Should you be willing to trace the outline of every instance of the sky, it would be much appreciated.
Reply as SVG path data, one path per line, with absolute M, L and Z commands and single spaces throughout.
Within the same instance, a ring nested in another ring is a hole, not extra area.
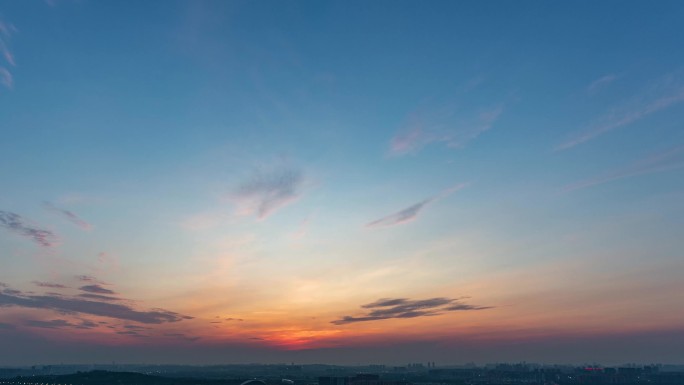
M 261 362 L 401 364 L 430 361 L 442 365 L 470 362 L 618 363 L 681 363 L 684 338 L 684 93 L 683 1 L 266 1 L 0 0 L 0 341 L 0 365 L 127 362 L 204 364 Z

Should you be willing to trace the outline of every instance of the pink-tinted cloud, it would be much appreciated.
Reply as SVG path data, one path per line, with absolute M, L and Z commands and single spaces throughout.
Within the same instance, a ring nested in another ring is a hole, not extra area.
M 366 224 L 366 227 L 372 228 L 387 227 L 408 223 L 416 219 L 421 211 L 426 207 L 438 200 L 446 197 L 457 191 L 462 189 L 468 186 L 468 183 L 462 183 L 446 190 L 445 190 L 439 194 L 405 208 L 397 212 L 378 219 Z
M 290 238 L 296 241 L 296 240 L 300 240 L 304 238 L 308 233 L 311 220 L 311 216 L 307 216 L 300 224 L 297 229 L 297 230 L 290 234 Z
M 89 223 L 81 218 L 79 216 L 68 210 L 62 209 L 57 207 L 53 204 L 49 202 L 44 202 L 44 207 L 49 210 L 60 215 L 82 229 L 87 231 L 91 230 L 93 226 Z
M 617 180 L 637 176 L 662 172 L 684 168 L 684 145 L 675 147 L 640 160 L 629 166 L 616 171 L 593 178 L 568 185 L 563 188 L 564 192 L 576 190 L 598 185 Z
M 461 112 L 454 106 L 448 106 L 440 109 L 414 114 L 407 128 L 395 135 L 390 141 L 389 153 L 393 156 L 399 156 L 417 153 L 427 146 L 433 143 L 443 143 L 452 148 L 461 148 L 492 127 L 503 111 L 503 106 L 498 106 L 482 110 L 475 114 Z
M 95 270 L 102 272 L 114 272 L 120 270 L 119 260 L 117 256 L 111 254 L 106 252 L 101 252 L 97 254 L 97 260 L 98 264 Z

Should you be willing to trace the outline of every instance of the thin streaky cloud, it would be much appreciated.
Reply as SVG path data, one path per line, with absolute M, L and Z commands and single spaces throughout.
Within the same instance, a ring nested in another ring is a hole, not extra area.
M 367 223 L 365 227 L 373 228 L 394 226 L 410 222 L 416 219 L 422 210 L 429 205 L 440 199 L 442 199 L 452 194 L 457 191 L 467 187 L 470 183 L 462 183 L 451 188 L 445 190 L 440 193 L 439 194 L 405 208 L 397 212 L 386 216 L 368 223 Z
M 613 172 L 565 186 L 562 191 L 568 192 L 598 185 L 625 178 L 668 171 L 684 168 L 684 145 L 680 145 L 638 161 L 629 166 Z
M 119 301 L 123 300 L 121 298 L 104 295 L 88 293 L 78 294 L 79 297 L 89 299 L 105 301 Z
M 0 40 L 0 52 L 7 63 L 8 63 L 14 67 L 15 63 L 14 57 L 12 53 L 7 46 L 5 42 L 1 39 Z
M 387 227 L 407 223 L 415 219 L 423 208 L 434 201 L 434 198 L 430 198 L 410 206 L 400 211 L 378 219 L 367 224 L 366 227 Z
M 56 245 L 57 241 L 56 235 L 50 231 L 36 227 L 28 223 L 26 219 L 15 213 L 6 211 L 0 211 L 0 227 L 3 227 L 19 235 L 29 239 L 43 247 L 51 247 Z
M 0 53 L 8 64 L 12 66 L 16 66 L 15 60 L 13 54 L 10 49 L 9 45 L 11 37 L 18 30 L 11 24 L 0 20 Z
M 37 281 L 33 281 L 33 284 L 39 287 L 48 288 L 60 289 L 64 289 L 69 288 L 66 286 L 61 284 L 48 282 Z
M 101 283 L 98 279 L 92 276 L 86 275 L 79 275 L 75 277 L 78 280 L 84 282 L 92 282 Z
M 620 77 L 615 74 L 608 74 L 597 79 L 592 82 L 587 88 L 587 92 L 594 93 L 607 86 L 612 83 Z
M 649 95 L 639 99 L 615 108 L 594 123 L 590 124 L 588 128 L 574 137 L 556 146 L 553 151 L 560 151 L 569 149 L 589 141 L 599 136 L 611 131 L 635 122 L 652 114 L 668 108 L 679 103 L 684 102 L 684 86 L 677 85 L 673 86 L 673 81 L 669 79 L 664 86 L 659 85 L 654 88 L 651 93 L 656 95 Z
M 291 233 L 290 236 L 291 239 L 297 241 L 303 239 L 308 234 L 311 220 L 311 216 L 307 216 L 299 225 L 295 232 Z
M 6 68 L 2 67 L 0 67 L 0 84 L 4 85 L 7 88 L 12 89 L 14 83 L 12 74 Z
M 0 20 L 0 54 L 7 66 L 15 66 L 16 64 L 14 56 L 10 48 L 10 39 L 13 33 L 17 31 L 15 27 L 11 24 Z M 12 74 L 6 66 L 0 66 L 0 83 L 9 89 L 13 89 L 14 81 Z
M 423 300 L 413 300 L 405 298 L 383 298 L 369 304 L 361 305 L 361 308 L 368 309 L 365 314 L 357 316 L 345 316 L 330 322 L 337 325 L 341 325 L 353 323 L 391 319 L 395 318 L 399 319 L 441 315 L 447 312 L 458 311 L 469 311 L 491 309 L 491 306 L 482 306 L 472 305 L 461 302 L 461 298 L 453 298 L 437 297 Z
M 24 325 L 31 327 L 43 328 L 50 329 L 62 329 L 66 328 L 75 329 L 92 329 L 98 326 L 96 323 L 89 320 L 82 319 L 80 323 L 73 323 L 63 319 L 54 319 L 49 321 L 37 320 L 28 320 L 24 321 Z
M 192 342 L 199 340 L 202 337 L 194 336 L 190 336 L 186 334 L 182 333 L 164 333 L 163 336 L 166 337 L 176 338 Z
M 135 330 L 140 331 L 147 330 L 151 330 L 152 328 L 144 326 L 132 324 L 125 324 L 124 326 L 123 324 L 123 328 L 127 330 Z
M 503 106 L 498 106 L 491 109 L 480 112 L 476 121 L 473 123 L 459 135 L 454 135 L 454 137 L 448 140 L 448 146 L 452 148 L 462 148 L 469 142 L 475 139 L 483 133 L 491 129 L 494 124 L 503 112 Z
M 117 293 L 111 290 L 105 288 L 100 285 L 96 284 L 82 286 L 78 289 L 89 293 L 99 294 L 112 295 L 118 294 Z
M 48 210 L 52 212 L 56 213 L 62 216 L 82 229 L 87 231 L 91 230 L 93 226 L 89 223 L 81 218 L 77 215 L 71 211 L 59 208 L 50 202 L 44 202 L 44 207 Z
M 126 330 L 124 331 L 118 331 L 114 333 L 121 335 L 136 337 L 141 338 L 148 338 L 151 336 L 142 334 L 138 333 L 140 332 L 130 330 Z

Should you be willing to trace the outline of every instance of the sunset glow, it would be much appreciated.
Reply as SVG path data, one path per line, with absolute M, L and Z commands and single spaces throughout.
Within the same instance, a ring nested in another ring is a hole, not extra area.
M 177 363 L 276 362 L 377 363 L 527 361 L 556 362 L 670 362 L 680 360 L 684 337 L 684 27 L 684 2 L 400 1 L 248 1 L 0 0 L 0 364 L 120 362 Z

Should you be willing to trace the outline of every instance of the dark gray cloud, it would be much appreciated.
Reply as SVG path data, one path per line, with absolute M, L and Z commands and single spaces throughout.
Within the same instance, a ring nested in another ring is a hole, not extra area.
M 366 227 L 383 227 L 396 225 L 409 222 L 416 218 L 420 211 L 434 200 L 434 198 L 431 198 L 415 204 L 395 213 L 371 222 L 366 225 Z
M 148 310 L 142 311 L 123 304 L 116 303 L 87 300 L 77 297 L 73 297 L 46 295 L 29 295 L 17 291 L 14 293 L 0 292 L 0 307 L 10 307 L 14 306 L 28 308 L 52 310 L 64 314 L 83 314 L 106 317 L 128 321 L 132 321 L 147 324 L 158 324 L 172 322 L 178 322 L 192 317 L 182 315 L 177 313 L 162 309 L 155 308 Z
M 93 322 L 93 321 L 82 319 L 80 324 L 75 327 L 79 328 L 86 329 L 94 328 L 98 326 L 98 323 Z
M 121 298 L 103 295 L 97 294 L 87 293 L 83 293 L 78 295 L 79 297 L 88 299 L 104 301 L 118 301 L 122 300 Z
M 488 306 L 479 306 L 471 305 L 460 302 L 460 299 L 439 297 L 422 300 L 412 300 L 405 298 L 383 298 L 371 303 L 360 306 L 365 309 L 369 309 L 366 314 L 359 316 L 345 316 L 338 320 L 330 321 L 334 324 L 340 325 L 352 323 L 397 318 L 411 318 L 440 315 L 452 311 L 481 310 L 493 308 Z
M 64 289 L 68 288 L 67 286 L 60 284 L 48 282 L 34 281 L 32 282 L 37 286 L 45 288 Z
M 86 221 L 81 218 L 77 215 L 70 211 L 56 207 L 55 205 L 49 202 L 44 202 L 44 207 L 49 210 L 58 214 L 69 220 L 77 226 L 84 230 L 92 230 L 92 225 Z
M 66 320 L 62 319 L 55 319 L 47 321 L 39 320 L 28 320 L 24 321 L 24 325 L 31 327 L 45 328 L 50 329 L 72 328 L 79 329 L 90 329 L 94 328 L 98 326 L 95 322 L 88 320 L 82 318 L 80 323 L 72 323 Z
M 249 213 L 255 212 L 258 218 L 264 218 L 283 206 L 299 197 L 304 180 L 301 170 L 286 168 L 265 172 L 261 172 L 252 177 L 250 180 L 238 187 L 234 195 L 241 201 L 244 206 L 242 210 Z
M 397 212 L 368 223 L 366 226 L 371 228 L 386 227 L 407 223 L 413 221 L 424 208 L 438 200 L 446 197 L 468 186 L 470 183 L 462 183 L 445 190 L 444 190 L 438 194 L 401 210 Z
M 105 288 L 98 284 L 94 284 L 82 286 L 78 289 L 89 293 L 102 294 L 106 294 L 113 295 L 118 294 L 113 291 Z
M 4 227 L 13 232 L 19 235 L 27 238 L 44 247 L 53 247 L 57 242 L 57 237 L 53 232 L 35 227 L 27 223 L 26 220 L 16 213 L 4 211 L 0 211 L 0 227 Z
M 395 306 L 404 304 L 409 300 L 407 299 L 403 298 L 400 298 L 396 299 L 380 299 L 376 301 L 369 304 L 364 305 L 360 306 L 363 308 L 373 308 L 378 307 Z
M 0 330 L 7 330 L 14 329 L 15 327 L 14 325 L 0 322 Z
M 129 324 L 125 324 L 127 325 L 123 325 L 123 328 L 129 330 L 135 330 L 139 331 L 146 330 L 152 329 L 151 328 L 139 325 Z
M 75 277 L 77 280 L 85 282 L 99 282 L 96 278 L 91 276 L 85 275 L 79 275 Z
M 116 334 L 137 337 L 146 338 L 150 336 L 142 334 L 141 334 L 137 331 L 131 330 L 127 330 L 123 331 L 117 331 Z

